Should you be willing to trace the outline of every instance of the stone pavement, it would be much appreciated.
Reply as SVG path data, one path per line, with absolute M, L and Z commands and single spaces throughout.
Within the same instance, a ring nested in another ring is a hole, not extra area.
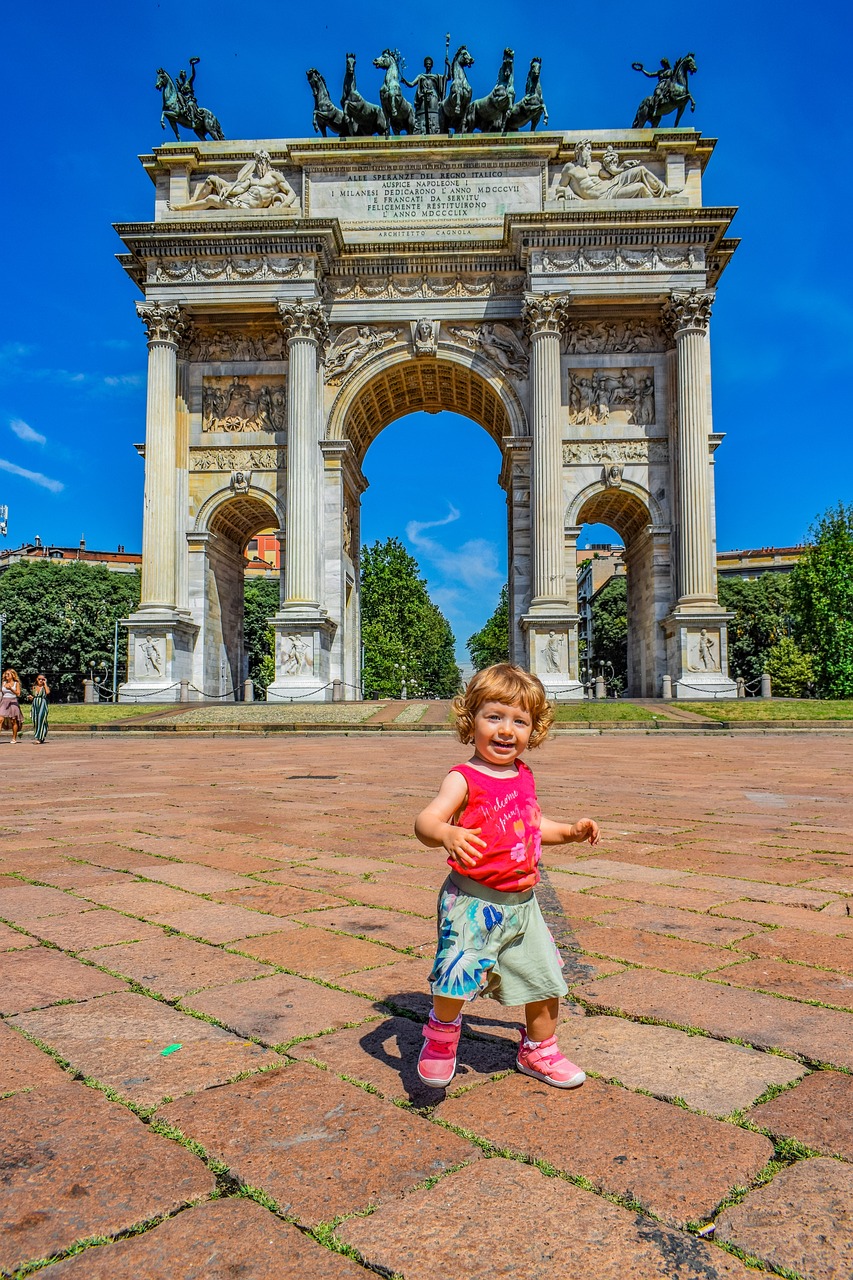
M 558 738 L 530 756 L 546 814 L 600 819 L 602 844 L 547 851 L 541 903 L 565 953 L 575 1001 L 564 1004 L 561 1046 L 590 1076 L 582 1090 L 559 1092 L 512 1070 L 519 1011 L 477 1001 L 466 1020 L 458 1076 L 447 1093 L 424 1088 L 415 1073 L 443 859 L 411 837 L 412 818 L 462 751 L 446 736 L 346 737 L 274 739 L 57 739 L 0 755 L 6 767 L 0 874 L 0 1274 L 76 1280 L 268 1280 L 396 1275 L 412 1280 L 530 1276 L 536 1280 L 709 1280 L 770 1274 L 850 1280 L 853 1239 L 853 785 L 849 747 L 839 736 L 704 738 Z

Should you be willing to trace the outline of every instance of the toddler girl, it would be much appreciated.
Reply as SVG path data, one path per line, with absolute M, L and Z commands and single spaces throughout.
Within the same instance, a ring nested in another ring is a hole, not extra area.
M 438 907 L 438 947 L 429 981 L 434 1000 L 418 1064 L 420 1079 L 435 1087 L 446 1087 L 454 1077 L 463 1006 L 480 993 L 509 1006 L 525 1005 L 526 1025 L 517 1057 L 518 1070 L 560 1088 L 575 1088 L 585 1081 L 585 1073 L 561 1054 L 555 1036 L 560 999 L 568 990 L 561 973 L 563 964 L 533 893 L 539 878 L 540 845 L 585 841 L 599 842 L 599 824 L 586 817 L 572 824 L 551 821 L 540 815 L 532 773 L 520 757 L 527 747 L 537 747 L 545 738 L 553 718 L 541 681 L 513 665 L 500 664 L 479 672 L 454 704 L 460 741 L 475 745 L 469 763 L 455 766 L 444 780 L 436 798 L 418 815 L 414 832 L 426 847 L 447 849 L 450 873 L 440 892 Z

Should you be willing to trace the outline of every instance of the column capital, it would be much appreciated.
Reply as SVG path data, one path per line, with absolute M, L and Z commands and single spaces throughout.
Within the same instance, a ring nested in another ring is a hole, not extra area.
M 278 307 L 282 325 L 288 340 L 297 339 L 311 340 L 319 345 L 326 343 L 329 332 L 328 321 L 320 304 L 311 300 L 307 302 L 298 298 L 295 302 L 279 300 Z
M 188 321 L 180 304 L 136 303 L 136 310 L 145 327 L 149 345 L 156 343 L 171 345 L 176 349 L 186 334 Z
M 662 321 L 665 329 L 674 337 L 683 332 L 707 332 L 711 315 L 711 311 L 715 296 L 713 292 L 708 292 L 696 289 L 686 292 L 673 292 L 662 308 Z
M 568 318 L 568 310 L 571 299 L 569 292 L 555 295 L 547 294 L 527 294 L 524 301 L 523 312 L 523 319 L 527 333 L 531 338 L 541 335 L 554 335 L 560 337 Z

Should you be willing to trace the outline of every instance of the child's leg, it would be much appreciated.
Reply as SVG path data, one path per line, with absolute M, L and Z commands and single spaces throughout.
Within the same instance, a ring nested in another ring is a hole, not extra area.
M 433 1011 L 437 1020 L 444 1023 L 453 1023 L 460 1013 L 464 1005 L 464 1000 L 450 998 L 434 994 L 433 1001 Z
M 518 1051 L 517 1066 L 520 1071 L 559 1088 L 574 1088 L 585 1083 L 585 1073 L 575 1064 L 566 1059 L 558 1047 L 555 1034 L 559 1010 L 559 997 L 527 1003 L 525 1007 L 527 1032 Z
M 555 1034 L 559 1012 L 559 1000 L 556 996 L 548 999 L 529 1003 L 525 1007 L 525 1015 L 528 1040 L 539 1042 L 546 1040 Z

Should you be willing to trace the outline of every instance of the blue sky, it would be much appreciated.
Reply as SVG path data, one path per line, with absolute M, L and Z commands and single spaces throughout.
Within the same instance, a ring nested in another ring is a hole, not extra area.
M 541 53 L 543 90 L 554 129 L 628 126 L 646 83 L 629 65 L 694 50 L 699 70 L 692 83 L 698 111 L 683 121 L 720 141 L 705 177 L 705 203 L 741 207 L 732 231 L 744 241 L 721 283 L 712 324 L 715 428 L 727 437 L 717 454 L 718 540 L 721 549 L 801 542 L 815 514 L 839 500 L 853 501 L 850 407 L 853 319 L 849 235 L 852 159 L 838 147 L 838 127 L 850 114 L 849 80 L 843 62 L 851 27 L 848 7 L 837 1 L 816 8 L 749 2 L 720 13 L 667 0 L 652 8 L 615 0 L 605 8 L 577 10 L 545 0 L 529 10 L 499 0 L 484 7 L 458 2 L 434 19 L 435 6 L 346 5 L 286 6 L 251 0 L 238 7 L 215 0 L 114 0 L 75 5 L 50 0 L 34 9 L 19 5 L 5 17 L 4 307 L 0 308 L 0 502 L 10 505 L 8 546 L 39 536 L 47 542 L 140 549 L 143 467 L 131 445 L 143 438 L 146 347 L 133 304 L 138 295 L 113 258 L 121 247 L 110 224 L 152 217 L 153 189 L 135 157 L 167 139 L 159 128 L 160 99 L 153 86 L 158 65 L 176 72 L 198 54 L 197 99 L 217 113 L 229 138 L 308 136 L 312 105 L 304 71 L 314 64 L 336 85 L 347 49 L 358 53 L 359 89 L 377 101 L 380 75 L 369 63 L 386 45 L 399 46 L 415 71 L 426 54 L 441 62 L 448 16 L 453 47 L 465 41 L 477 60 L 471 74 L 476 93 L 489 92 L 505 43 L 514 46 L 518 69 Z M 480 427 L 446 415 L 410 417 L 391 425 L 367 453 L 364 538 L 400 536 L 415 555 L 462 642 L 492 610 L 505 574 L 505 499 L 497 484 L 499 453 Z

